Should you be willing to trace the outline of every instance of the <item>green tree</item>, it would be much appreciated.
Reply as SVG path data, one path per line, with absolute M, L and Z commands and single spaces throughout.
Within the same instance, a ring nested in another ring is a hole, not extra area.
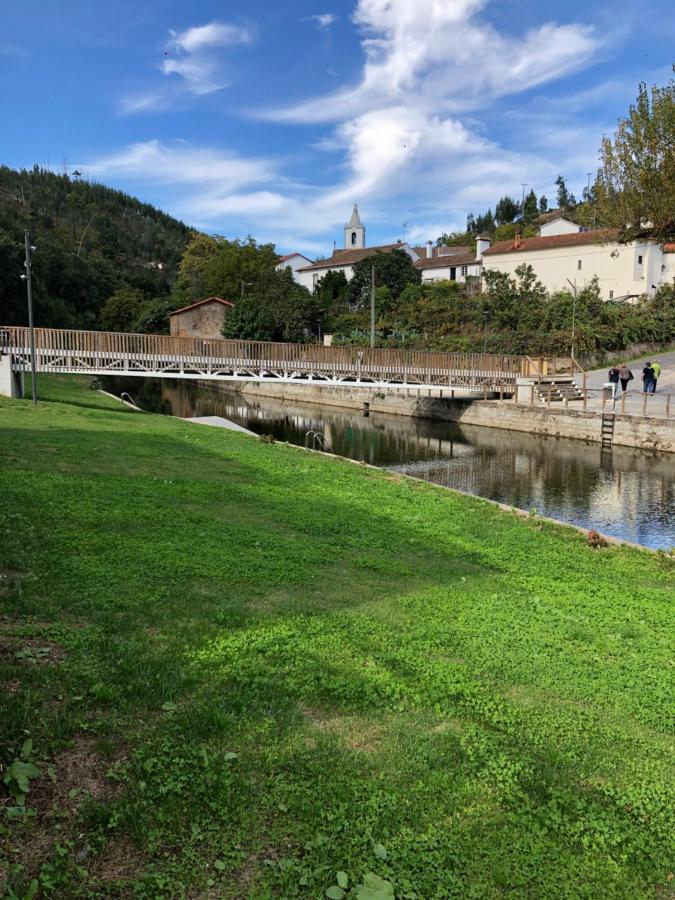
M 537 198 L 535 193 L 532 189 L 525 197 L 524 208 L 522 214 L 522 221 L 526 224 L 533 222 L 538 216 L 538 207 Z
M 368 305 L 369 301 L 372 279 L 372 270 L 375 269 L 375 283 L 376 287 L 386 286 L 389 290 L 392 298 L 396 300 L 407 285 L 420 283 L 421 279 L 421 272 L 415 266 L 409 255 L 403 250 L 396 250 L 386 253 L 376 253 L 361 260 L 354 265 L 353 277 L 350 283 L 351 295 L 351 302 L 357 309 Z
M 644 83 L 640 84 L 636 102 L 630 106 L 628 117 L 619 120 L 614 138 L 604 137 L 601 148 L 601 166 L 595 183 L 596 197 L 595 205 L 601 222 L 619 227 L 622 241 L 630 241 L 638 237 L 649 237 L 662 241 L 673 240 L 675 236 L 675 81 L 671 79 L 665 87 L 652 87 L 651 94 Z
M 542 195 L 539 200 L 539 210 L 540 214 L 545 214 L 548 210 L 548 201 L 545 195 Z
M 156 298 L 150 300 L 146 300 L 141 303 L 132 325 L 132 330 L 138 333 L 169 334 L 169 315 L 176 307 L 174 302 L 167 298 Z
M 137 289 L 128 286 L 124 286 L 115 291 L 106 301 L 101 310 L 100 317 L 101 328 L 106 331 L 121 332 L 133 331 L 132 326 L 139 315 L 144 301 L 143 294 Z
M 318 309 L 316 299 L 307 289 L 295 282 L 291 270 L 286 268 L 281 271 L 270 271 L 247 290 L 244 296 L 237 301 L 226 317 L 222 335 L 229 338 L 291 342 L 303 342 L 316 332 Z
M 562 175 L 559 175 L 555 182 L 557 189 L 557 207 L 564 211 L 570 206 L 570 197 L 565 180 Z
M 252 237 L 244 241 L 213 237 L 200 234 L 194 236 L 188 245 L 181 261 L 174 291 L 174 297 L 179 304 L 188 304 L 208 296 L 218 296 L 234 302 L 259 282 L 265 280 L 273 273 L 278 262 L 276 251 L 271 244 L 258 245 Z
M 495 220 L 498 225 L 502 225 L 512 223 L 518 214 L 520 205 L 514 199 L 509 196 L 503 196 L 498 202 L 495 209 Z

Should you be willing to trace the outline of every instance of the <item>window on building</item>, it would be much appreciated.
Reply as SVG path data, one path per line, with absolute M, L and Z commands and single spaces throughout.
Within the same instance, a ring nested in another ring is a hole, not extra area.
M 461 275 L 464 277 L 466 277 L 468 272 L 468 267 L 466 266 L 462 266 L 461 269 Z
M 455 282 L 456 278 L 456 267 L 451 267 L 450 270 L 450 280 Z
M 316 273 L 314 273 L 313 276 L 313 288 L 316 288 L 319 278 L 319 275 Z
M 355 246 L 356 244 L 357 239 L 357 235 L 355 231 L 353 231 L 351 235 L 351 242 L 352 246 Z
M 642 255 L 638 255 L 638 265 L 642 265 L 643 261 L 643 257 Z
M 578 260 L 578 270 L 581 270 L 582 268 L 582 260 Z
M 614 292 L 615 291 L 611 290 L 609 292 L 609 298 L 611 301 L 614 297 Z

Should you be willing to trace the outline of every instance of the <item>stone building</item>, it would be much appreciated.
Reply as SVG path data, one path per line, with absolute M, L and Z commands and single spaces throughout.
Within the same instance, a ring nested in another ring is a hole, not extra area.
M 216 297 L 210 297 L 180 309 L 176 310 L 169 314 L 170 326 L 170 334 L 174 336 L 218 339 L 222 338 L 222 331 L 228 310 L 235 306 L 232 302 Z

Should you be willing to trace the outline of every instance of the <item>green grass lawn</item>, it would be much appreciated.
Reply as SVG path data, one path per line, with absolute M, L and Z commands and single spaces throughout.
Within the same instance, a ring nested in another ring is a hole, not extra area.
M 649 898 L 673 896 L 673 571 L 670 559 L 630 548 L 592 549 L 577 531 L 508 514 L 489 504 L 417 482 L 234 433 L 131 411 L 73 378 L 44 377 L 40 406 L 0 398 L 0 783 L 0 893 L 10 897 L 419 898 Z

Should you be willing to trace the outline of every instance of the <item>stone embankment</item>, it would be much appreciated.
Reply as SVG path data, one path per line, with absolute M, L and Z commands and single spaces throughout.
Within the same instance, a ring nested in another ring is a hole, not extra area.
M 453 397 L 451 391 L 424 391 L 388 389 L 375 390 L 352 387 L 321 387 L 312 385 L 264 384 L 249 383 L 242 387 L 242 394 L 248 398 L 267 397 L 291 401 L 393 414 L 524 432 L 533 434 L 576 439 L 591 443 L 601 443 L 601 415 L 599 411 L 541 406 L 517 405 L 511 400 L 470 400 Z M 616 416 L 613 441 L 616 445 L 662 452 L 675 452 L 675 418 L 646 417 L 626 414 Z

